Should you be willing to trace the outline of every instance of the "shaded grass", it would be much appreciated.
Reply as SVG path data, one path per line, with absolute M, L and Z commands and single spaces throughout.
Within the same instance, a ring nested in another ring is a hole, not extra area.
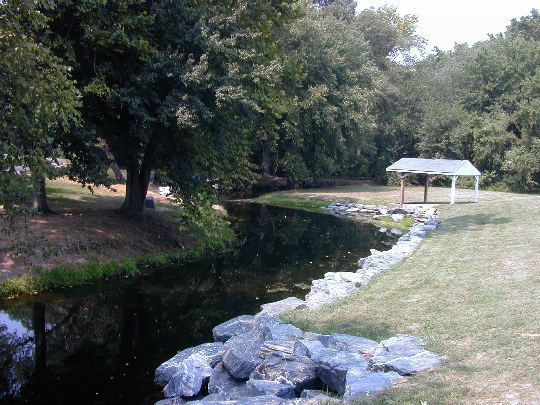
M 303 198 L 291 197 L 285 195 L 281 195 L 276 193 L 272 193 L 270 194 L 266 194 L 255 199 L 257 201 L 264 202 L 269 204 L 278 206 L 286 208 L 297 208 L 306 210 L 310 210 L 320 212 L 320 208 L 328 205 L 328 200 L 322 199 Z
M 173 264 L 185 264 L 206 257 L 210 254 L 216 254 L 223 252 L 226 248 L 225 241 L 220 239 L 201 241 L 193 247 L 181 252 L 168 253 L 156 255 L 145 255 L 135 258 L 127 258 L 119 260 L 114 260 L 103 263 L 89 263 L 81 265 L 60 265 L 50 270 L 36 269 L 30 274 L 15 278 L 10 278 L 0 281 L 0 298 L 12 298 L 22 294 L 48 289 L 71 287 L 113 279 L 123 278 L 152 273 L 162 266 Z
M 416 376 L 386 391 L 376 398 L 357 402 L 361 404 L 445 404 L 539 403 L 540 393 L 540 314 L 540 241 L 537 235 L 540 224 L 540 196 L 483 191 L 479 204 L 440 205 L 441 225 L 424 240 L 413 255 L 374 279 L 365 287 L 346 299 L 327 306 L 318 311 L 302 311 L 289 314 L 287 320 L 309 330 L 322 333 L 343 332 L 381 340 L 399 333 L 408 333 L 425 339 L 429 349 L 448 357 L 448 362 L 433 371 Z M 389 199 L 399 198 L 398 188 L 388 194 Z

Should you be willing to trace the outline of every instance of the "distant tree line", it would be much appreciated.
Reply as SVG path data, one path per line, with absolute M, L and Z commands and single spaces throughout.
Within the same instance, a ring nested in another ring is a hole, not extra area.
M 63 0 L 7 0 L 0 3 L 0 109 L 0 202 L 8 212 L 21 209 L 26 181 L 14 174 L 16 166 L 28 166 L 32 169 L 34 189 L 42 190 L 43 178 L 52 176 L 48 162 L 60 154 L 72 161 L 67 175 L 85 185 L 108 185 L 107 172 L 112 159 L 127 171 L 125 200 L 121 208 L 128 215 L 142 215 L 151 173 L 156 172 L 182 200 L 187 212 L 215 196 L 217 183 L 220 191 L 250 185 L 258 174 L 285 176 L 292 186 L 308 185 L 320 177 L 337 176 L 386 180 L 384 168 L 397 158 L 414 156 L 469 159 L 485 173 L 486 184 L 501 185 L 518 190 L 536 190 L 540 179 L 540 24 L 538 12 L 512 22 L 505 33 L 473 46 L 459 45 L 451 52 L 438 52 L 420 61 L 415 57 L 423 48 L 424 40 L 415 34 L 416 16 L 400 16 L 394 6 L 357 12 L 354 0 L 157 0 L 89 0 L 82 2 Z

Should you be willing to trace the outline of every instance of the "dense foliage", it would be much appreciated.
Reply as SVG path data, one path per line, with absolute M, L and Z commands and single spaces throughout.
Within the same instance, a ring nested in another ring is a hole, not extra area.
M 110 156 L 127 172 L 127 191 L 122 211 L 141 216 L 151 173 L 159 174 L 161 181 L 169 184 L 184 203 L 187 216 L 206 216 L 198 202 L 210 203 L 219 191 L 250 184 L 258 173 L 287 177 L 291 185 L 307 185 L 317 178 L 331 176 L 373 178 L 385 181 L 385 166 L 403 156 L 415 157 L 469 159 L 484 172 L 484 183 L 521 190 L 537 190 L 540 186 L 540 17 L 537 11 L 511 22 L 506 32 L 474 45 L 457 45 L 452 52 L 439 51 L 419 61 L 416 57 L 424 42 L 415 33 L 416 17 L 399 15 L 394 7 L 357 11 L 353 0 L 243 0 L 239 1 L 163 0 L 151 2 L 136 0 L 88 0 L 80 3 L 67 0 L 10 0 L 0 2 L 0 50 L 1 144 L 0 203 L 12 210 L 22 206 L 23 194 L 9 191 L 25 189 L 13 168 L 25 165 L 41 176 L 47 175 L 48 159 L 60 152 L 72 162 L 70 175 L 84 184 L 104 184 Z

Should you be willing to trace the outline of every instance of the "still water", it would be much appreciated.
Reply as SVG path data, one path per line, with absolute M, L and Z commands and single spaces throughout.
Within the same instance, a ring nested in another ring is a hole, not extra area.
M 368 256 L 370 248 L 385 249 L 394 242 L 372 226 L 317 213 L 248 204 L 232 204 L 227 207 L 239 244 L 233 252 L 188 265 L 164 268 L 148 276 L 40 294 L 0 303 L 0 404 L 152 404 L 163 397 L 152 381 L 156 367 L 182 349 L 212 340 L 212 327 L 237 315 L 257 313 L 261 304 L 293 296 L 304 298 L 313 279 L 321 278 L 327 271 L 356 271 L 359 257 Z

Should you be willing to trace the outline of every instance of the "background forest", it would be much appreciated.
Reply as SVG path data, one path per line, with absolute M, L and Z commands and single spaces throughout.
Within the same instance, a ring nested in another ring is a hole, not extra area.
M 423 40 L 415 34 L 416 16 L 400 16 L 394 7 L 357 11 L 354 0 L 203 0 L 83 0 L 0 0 L 0 166 L 0 202 L 8 213 L 18 210 L 30 183 L 36 196 L 44 192 L 44 178 L 54 176 L 49 161 L 60 156 L 71 160 L 67 175 L 85 185 L 109 185 L 107 172 L 112 159 L 127 172 L 124 213 L 141 215 L 151 174 L 172 187 L 187 208 L 212 199 L 217 191 L 250 185 L 258 174 L 287 177 L 290 186 L 308 186 L 321 177 L 367 178 L 387 182 L 385 167 L 401 157 L 468 159 L 483 172 L 483 186 L 535 192 L 540 189 L 540 14 L 535 10 L 518 20 L 511 20 L 506 31 L 471 46 L 457 44 L 452 52 L 438 51 L 424 57 Z M 30 167 L 32 179 L 22 178 L 14 173 L 17 166 Z

